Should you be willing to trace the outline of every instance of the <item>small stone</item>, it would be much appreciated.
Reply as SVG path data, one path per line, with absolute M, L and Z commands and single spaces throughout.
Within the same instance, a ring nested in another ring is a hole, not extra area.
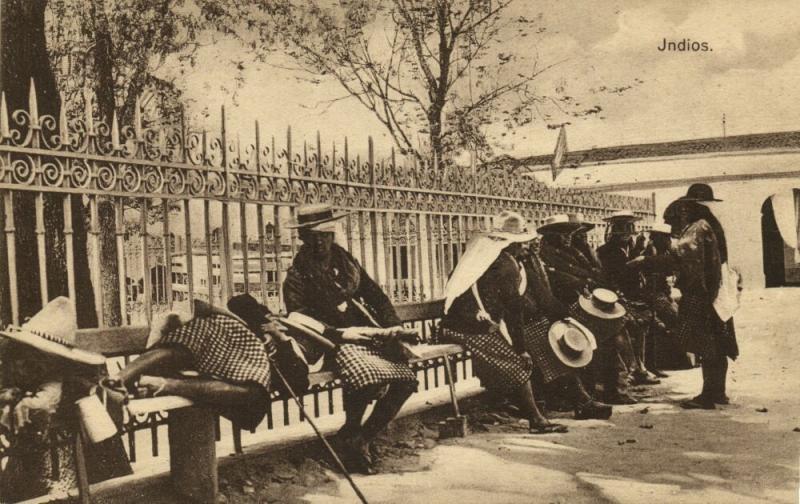
M 244 485 L 242 488 L 242 492 L 246 495 L 250 495 L 255 493 L 255 488 L 251 485 Z
M 431 449 L 435 447 L 436 447 L 437 443 L 434 439 L 430 439 L 426 438 L 423 442 L 424 448 L 427 449 Z
M 795 427 L 793 430 L 793 432 L 800 432 L 800 427 Z
M 649 407 L 646 407 L 639 411 L 640 414 L 645 414 L 649 413 Z
M 217 497 L 217 501 L 216 499 L 217 504 L 227 504 L 228 502 L 228 497 L 224 494 L 220 493 Z
M 620 446 L 625 444 L 627 442 L 623 441 L 618 441 L 618 445 L 620 445 Z
M 651 424 L 641 424 L 639 427 L 643 429 L 652 429 L 654 426 Z
M 765 407 L 760 407 L 762 408 L 758 408 L 754 411 L 762 413 L 767 413 L 768 411 L 769 410 Z
M 625 442 L 630 444 L 635 443 L 638 441 L 635 439 L 627 439 Z

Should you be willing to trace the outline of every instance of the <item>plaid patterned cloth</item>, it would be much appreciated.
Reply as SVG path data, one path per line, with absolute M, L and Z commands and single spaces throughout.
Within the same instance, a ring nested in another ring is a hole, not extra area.
M 533 369 L 532 364 L 518 355 L 497 328 L 488 333 L 466 334 L 442 327 L 442 339 L 460 344 L 472 353 L 473 370 L 485 388 L 503 394 L 508 394 L 517 390 L 529 380 Z
M 736 340 L 733 319 L 723 323 L 717 315 L 711 303 L 701 296 L 686 294 L 680 301 L 678 312 L 678 323 L 676 331 L 678 339 L 684 347 L 685 351 L 693 353 L 704 358 L 715 358 L 719 353 L 735 359 L 738 355 L 738 346 Z
M 263 342 L 245 326 L 232 318 L 221 315 L 210 315 L 212 316 L 195 318 L 165 336 L 158 345 L 181 345 L 188 349 L 193 356 L 195 369 L 199 372 L 227 381 L 239 383 L 254 382 L 268 390 L 270 378 L 270 362 Z
M 389 360 L 377 349 L 363 345 L 349 344 L 342 344 L 335 353 L 335 361 L 338 373 L 349 390 L 358 391 L 372 387 L 385 385 L 391 383 L 401 382 L 417 384 L 416 374 L 406 362 L 397 362 Z
M 541 317 L 523 324 L 521 329 L 523 335 L 525 348 L 533 358 L 534 364 L 542 373 L 545 384 L 570 373 L 572 369 L 561 362 L 550 345 L 548 335 L 551 324 L 549 320 L 545 317 Z

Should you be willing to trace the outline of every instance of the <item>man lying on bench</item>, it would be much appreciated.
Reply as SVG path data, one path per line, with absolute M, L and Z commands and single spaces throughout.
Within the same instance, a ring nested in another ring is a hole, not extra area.
M 112 378 L 107 379 L 102 383 L 105 387 L 144 396 L 173 395 L 181 396 L 209 406 L 241 428 L 254 429 L 264 417 L 269 406 L 270 361 L 265 341 L 250 329 L 244 321 L 229 311 L 195 300 L 193 317 L 187 320 L 174 313 L 154 323 L 147 350 Z M 265 328 L 270 332 L 279 332 L 278 327 L 267 324 Z M 182 376 L 179 372 L 189 370 Z

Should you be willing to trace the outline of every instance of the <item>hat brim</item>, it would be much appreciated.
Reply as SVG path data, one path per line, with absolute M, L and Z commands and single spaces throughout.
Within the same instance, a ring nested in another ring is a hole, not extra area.
M 488 233 L 489 238 L 498 239 L 513 243 L 521 243 L 530 241 L 534 239 L 539 235 L 535 232 L 517 233 L 512 233 L 497 231 L 493 231 Z
M 626 314 L 626 310 L 618 301 L 614 305 L 614 310 L 611 312 L 602 311 L 594 306 L 590 298 L 580 295 L 578 301 L 581 308 L 587 313 L 598 318 L 610 320 L 621 318 Z
M 677 199 L 677 201 L 685 201 L 701 203 L 706 202 L 721 202 L 725 200 L 723 200 L 716 198 L 706 199 L 687 196 L 683 196 Z
M 631 222 L 636 222 L 642 220 L 642 218 L 638 216 L 610 216 L 603 218 L 603 221 L 608 222 L 620 221 Z
M 16 342 L 33 348 L 44 353 L 82 364 L 94 366 L 105 365 L 106 359 L 102 354 L 73 347 L 49 340 L 37 334 L 31 332 L 24 329 L 18 330 L 4 330 L 0 331 L 0 335 L 4 336 Z
M 537 228 L 537 233 L 563 233 L 574 232 L 583 227 L 583 224 L 575 223 L 563 222 L 558 223 L 546 224 Z
M 569 367 L 576 368 L 580 368 L 589 364 L 593 357 L 593 351 L 592 346 L 596 347 L 596 343 L 592 345 L 594 337 L 590 331 L 582 325 L 571 319 L 568 321 L 558 321 L 552 324 L 548 332 L 548 340 L 552 349 L 561 362 Z M 573 356 L 565 354 L 558 344 L 558 338 L 564 331 L 569 326 L 576 328 L 581 332 L 590 344 L 590 348 L 581 351 L 579 355 Z
M 280 323 L 288 328 L 291 336 L 303 338 L 311 341 L 328 349 L 332 349 L 335 348 L 335 344 L 322 335 L 321 333 L 311 328 L 288 317 L 279 318 Z
M 301 223 L 296 220 L 298 219 L 293 219 L 288 222 L 284 224 L 284 228 L 289 229 L 309 229 L 313 230 L 313 228 L 319 225 L 327 223 L 338 220 L 347 216 L 353 212 L 343 212 L 323 219 L 305 222 Z

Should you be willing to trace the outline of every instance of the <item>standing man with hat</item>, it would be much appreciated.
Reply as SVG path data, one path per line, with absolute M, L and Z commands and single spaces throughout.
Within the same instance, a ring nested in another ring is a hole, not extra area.
M 522 330 L 522 315 L 535 312 L 526 293 L 528 283 L 525 269 L 520 263 L 524 244 L 536 237 L 536 233 L 528 230 L 525 218 L 514 211 L 505 211 L 494 218 L 492 231 L 472 239 L 445 286 L 444 316 L 441 323 L 442 338 L 462 345 L 472 353 L 473 367 L 483 386 L 494 394 L 513 397 L 527 418 L 530 433 L 541 434 L 567 431 L 566 427 L 547 420 L 536 405 L 531 380 L 534 360 L 526 348 Z M 574 345 L 581 343 L 570 340 Z
M 335 367 L 344 382 L 344 407 L 347 421 L 339 432 L 339 438 L 346 451 L 344 462 L 350 470 L 370 474 L 374 472 L 369 445 L 399 412 L 402 406 L 417 388 L 416 375 L 405 360 L 388 352 L 373 337 L 368 328 L 399 328 L 401 323 L 389 299 L 353 256 L 334 242 L 337 221 L 347 214 L 335 213 L 331 205 L 320 203 L 299 206 L 296 211 L 297 220 L 285 227 L 298 229 L 298 236 L 303 243 L 294 259 L 283 285 L 284 300 L 288 312 L 298 312 L 325 325 L 324 334 L 337 346 L 329 353 L 335 362 Z M 362 423 L 367 407 L 387 385 L 388 389 L 377 401 L 368 419 Z
M 687 351 L 698 356 L 702 364 L 703 385 L 701 394 L 681 404 L 686 409 L 715 409 L 715 404 L 729 404 L 729 399 L 726 394 L 727 359 L 736 359 L 739 354 L 732 315 L 728 314 L 722 319 L 715 306 L 722 282 L 723 271 L 722 266 L 729 258 L 724 231 L 719 222 L 708 207 L 709 203 L 722 201 L 714 197 L 712 188 L 706 184 L 693 184 L 688 190 L 686 195 L 671 203 L 664 212 L 664 221 L 671 225 L 673 236 L 679 236 L 672 261 L 653 258 L 643 258 L 638 260 L 644 267 L 661 268 L 677 268 L 677 285 L 682 294 L 678 310 L 677 336 Z

